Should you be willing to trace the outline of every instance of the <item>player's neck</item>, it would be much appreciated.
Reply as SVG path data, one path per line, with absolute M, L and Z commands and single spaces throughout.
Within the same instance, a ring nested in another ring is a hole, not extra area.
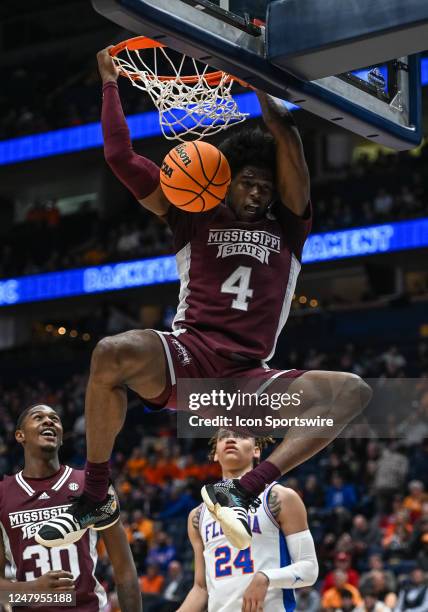
M 49 458 L 45 457 L 36 457 L 32 456 L 31 459 L 26 457 L 23 473 L 24 478 L 48 478 L 54 475 L 60 468 L 60 464 L 58 456 L 54 456 Z
M 236 479 L 240 478 L 245 474 L 249 472 L 253 469 L 253 465 L 251 465 L 244 468 L 236 469 L 228 469 L 224 467 L 222 469 L 222 474 L 223 480 L 232 479 Z

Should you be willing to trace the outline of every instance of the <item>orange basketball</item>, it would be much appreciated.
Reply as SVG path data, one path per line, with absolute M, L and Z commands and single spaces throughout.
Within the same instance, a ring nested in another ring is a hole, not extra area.
M 231 173 L 229 165 L 225 157 L 214 145 L 201 141 L 195 141 L 180 144 L 171 150 L 164 159 L 161 166 L 160 180 L 162 189 L 169 202 L 185 211 L 192 212 L 199 212 L 206 211 L 216 206 L 224 199 L 231 180 Z

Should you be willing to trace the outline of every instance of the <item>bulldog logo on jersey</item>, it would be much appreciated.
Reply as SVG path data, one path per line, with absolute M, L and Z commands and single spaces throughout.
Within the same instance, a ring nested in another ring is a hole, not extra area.
M 266 231 L 254 230 L 226 229 L 224 230 L 209 230 L 208 244 L 214 245 L 218 246 L 217 258 L 223 258 L 235 255 L 248 255 L 265 264 L 269 264 L 269 255 L 273 252 L 279 254 L 281 246 L 281 240 L 279 236 Z

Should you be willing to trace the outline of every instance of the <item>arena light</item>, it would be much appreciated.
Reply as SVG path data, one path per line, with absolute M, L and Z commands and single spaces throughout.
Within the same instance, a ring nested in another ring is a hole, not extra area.
M 22 162 L 75 152 L 102 146 L 102 135 L 100 122 L 73 127 L 0 141 L 0 165 L 5 165 Z M 160 136 L 159 117 L 156 111 L 132 115 L 127 118 L 133 139 L 141 139 Z M 260 108 L 255 94 L 251 92 L 239 94 L 235 96 L 241 111 L 247 113 L 254 118 L 260 116 Z M 421 63 L 421 73 L 422 85 L 428 85 L 428 57 L 423 57 Z M 296 109 L 299 107 L 286 103 L 287 108 Z
M 0 281 L 0 306 L 9 306 L 14 304 L 41 301 L 100 293 L 173 282 L 178 281 L 175 257 L 171 256 L 158 257 L 93 267 L 20 277 Z M 303 252 L 303 264 L 326 262 L 348 258 L 374 255 L 397 251 L 428 247 L 428 218 L 310 235 Z
M 102 132 L 100 122 L 79 126 L 66 128 L 48 132 L 0 141 L 0 165 L 4 165 L 81 151 L 93 148 L 98 148 L 103 145 Z M 159 124 L 159 115 L 157 110 L 128 116 L 127 119 L 133 140 L 161 136 L 161 130 Z M 252 118 L 260 116 L 260 108 L 254 92 L 239 94 L 235 96 L 241 112 L 248 113 Z M 298 108 L 286 102 L 287 107 L 291 109 Z

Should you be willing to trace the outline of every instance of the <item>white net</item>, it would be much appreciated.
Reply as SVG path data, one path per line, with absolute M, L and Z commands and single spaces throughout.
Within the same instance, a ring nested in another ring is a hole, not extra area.
M 249 114 L 241 112 L 231 93 L 234 78 L 223 72 L 210 72 L 207 65 L 201 68 L 195 60 L 184 55 L 179 61 L 174 61 L 168 54 L 168 47 L 155 47 L 151 49 L 143 49 L 131 50 L 125 47 L 120 54 L 112 57 L 122 74 L 128 77 L 133 86 L 147 92 L 158 111 L 161 130 L 166 139 L 185 142 L 189 140 L 200 140 L 206 136 L 215 134 L 245 120 Z M 171 76 L 158 76 L 157 72 L 160 65 L 164 68 L 166 63 Z M 188 72 L 189 63 L 194 71 L 192 76 L 182 75 L 185 65 Z M 143 55 L 152 52 L 150 65 Z

